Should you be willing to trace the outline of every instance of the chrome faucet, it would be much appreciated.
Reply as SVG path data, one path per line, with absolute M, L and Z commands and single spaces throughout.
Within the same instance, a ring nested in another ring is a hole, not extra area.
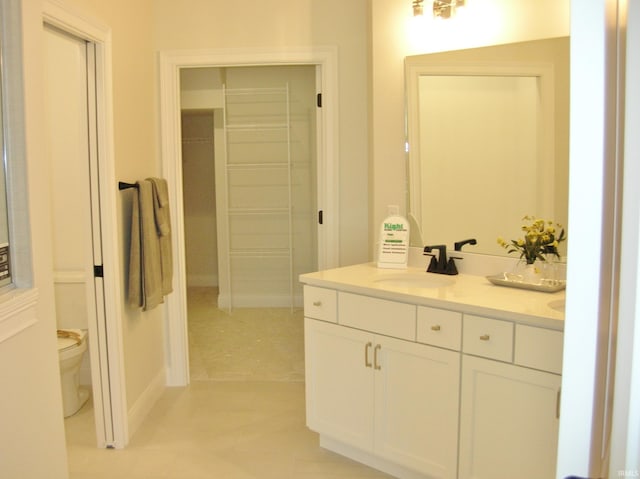
M 450 275 L 457 275 L 458 273 L 454 259 L 463 259 L 458 257 L 453 257 L 447 258 L 446 249 L 446 245 L 433 245 L 431 246 L 425 246 L 423 254 L 431 257 L 431 259 L 427 269 L 427 272 Z M 438 257 L 436 260 L 435 255 L 431 253 L 434 249 L 438 250 Z

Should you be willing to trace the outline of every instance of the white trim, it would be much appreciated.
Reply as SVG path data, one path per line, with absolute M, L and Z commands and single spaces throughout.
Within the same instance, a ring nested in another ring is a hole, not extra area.
M 87 272 L 82 270 L 76 270 L 72 271 L 54 271 L 54 283 L 56 284 L 85 283 L 90 279 L 93 279 L 87 277 Z
M 6 159 L 6 167 L 7 223 L 9 227 L 11 254 L 12 284 L 4 286 L 0 289 L 0 342 L 7 340 L 38 322 L 37 314 L 38 292 L 33 286 L 31 239 L 27 179 L 28 175 L 26 161 L 22 55 L 22 48 L 3 48 L 7 45 L 14 44 L 21 47 L 21 22 L 19 1 L 5 1 L 0 4 L 0 25 L 2 73 L 2 103 L 4 152 L 0 152 Z
M 219 282 L 217 274 L 197 274 L 189 273 L 187 277 L 187 287 L 217 287 Z
M 609 477 L 632 477 L 639 475 L 640 465 L 640 192 L 637 187 L 637 181 L 640 176 L 640 138 L 634 134 L 626 134 L 624 146 L 623 227 L 621 254 L 622 258 L 620 274 L 620 299 L 616 348 L 616 367 L 611 439 L 611 452 Z M 636 132 L 640 125 L 640 2 L 628 2 L 626 33 L 625 80 L 625 111 L 624 128 L 626 132 Z
M 4 293 L 0 296 L 0 343 L 14 336 L 37 322 L 37 311 L 38 293 L 37 289 L 13 289 L 8 292 Z
M 174 386 L 187 385 L 189 381 L 187 322 L 186 303 L 186 273 L 182 185 L 180 126 L 180 86 L 179 77 L 181 68 L 263 65 L 292 65 L 297 64 L 320 65 L 323 91 L 322 128 L 324 133 L 321 153 L 324 158 L 319 158 L 319 168 L 324 169 L 318 177 L 326 179 L 320 186 L 318 208 L 324 211 L 325 223 L 321 228 L 323 248 L 318 259 L 320 269 L 338 266 L 338 183 L 338 75 L 337 71 L 338 55 L 336 47 L 316 47 L 312 48 L 245 49 L 168 51 L 160 52 L 160 97 L 162 169 L 169 186 L 169 192 L 171 199 L 171 215 L 173 220 L 172 237 L 174 248 L 174 273 L 176 282 L 173 294 L 168 296 L 166 302 L 165 317 L 167 344 L 167 384 Z
M 619 65 L 616 41 L 619 32 L 616 18 L 618 1 L 593 1 L 571 0 L 570 101 L 570 120 L 569 236 L 575 240 L 568 244 L 567 285 L 564 336 L 562 389 L 556 477 L 563 478 L 567 476 L 602 477 L 602 467 L 606 462 L 609 419 L 609 389 L 607 385 L 610 363 L 610 341 L 615 330 L 620 238 L 619 233 L 620 217 L 617 203 L 620 192 L 616 171 L 620 164 L 618 148 L 618 123 L 620 112 L 617 69 Z
M 165 389 L 165 379 L 166 375 L 165 371 L 161 369 L 150 383 L 140 395 L 128 412 L 129 430 L 132 436 L 148 416 L 149 412 L 163 393 Z
M 243 294 L 233 293 L 233 303 L 231 303 L 231 294 L 220 294 L 217 300 L 218 308 L 232 310 L 231 305 L 234 308 L 276 308 L 303 307 L 303 298 L 302 294 L 286 295 L 262 294 Z
M 104 291 L 104 308 L 106 320 L 103 330 L 106 334 L 98 334 L 95 325 L 90 325 L 89 337 L 99 338 L 102 347 L 92 344 L 92 349 L 105 351 L 99 361 L 92 361 L 92 377 L 99 377 L 100 363 L 108 364 L 108 375 L 109 385 L 96 385 L 94 380 L 94 405 L 99 447 L 111 446 L 122 449 L 129 439 L 122 333 L 121 307 L 123 303 L 119 280 L 121 276 L 118 249 L 118 224 L 116 202 L 116 186 L 113 146 L 113 136 L 112 47 L 110 28 L 84 16 L 55 0 L 44 0 L 43 5 L 43 21 L 48 24 L 96 44 L 96 71 L 98 131 L 100 200 L 102 221 L 102 240 L 103 262 L 105 266 Z M 110 419 L 113 425 L 104 425 L 104 414 L 99 400 L 96 405 L 96 387 L 110 387 L 111 409 Z M 105 426 L 113 430 L 112 439 L 104 434 Z

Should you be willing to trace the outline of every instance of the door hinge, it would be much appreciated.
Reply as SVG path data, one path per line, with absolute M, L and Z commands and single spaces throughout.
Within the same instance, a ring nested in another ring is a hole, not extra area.
M 318 222 L 321 226 L 323 223 L 323 210 L 319 210 L 318 213 Z
M 103 265 L 94 265 L 94 277 L 100 277 L 100 278 L 104 277 L 103 274 Z
M 317 96 L 317 107 L 320 108 L 322 107 L 322 93 L 318 93 Z

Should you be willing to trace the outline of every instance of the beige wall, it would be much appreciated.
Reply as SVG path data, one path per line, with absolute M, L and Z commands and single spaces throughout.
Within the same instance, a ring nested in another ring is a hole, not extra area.
M 49 185 L 43 148 L 42 101 L 41 79 L 43 66 L 41 36 L 42 20 L 39 0 L 23 0 L 22 4 L 23 16 L 24 85 L 26 124 L 27 172 L 30 191 L 39 193 L 29 195 L 29 207 L 34 287 L 38 289 L 37 323 L 0 344 L 0 376 L 2 380 L 2 393 L 0 397 L 0 477 L 15 478 L 47 477 L 58 479 L 67 478 L 67 467 L 57 354 L 51 256 L 48 195 Z
M 10 474 L 6 477 L 63 477 L 66 461 L 60 413 L 57 353 L 55 347 L 55 321 L 52 291 L 49 204 L 49 188 L 43 149 L 41 120 L 43 109 L 41 93 L 43 88 L 41 39 L 42 21 L 42 2 L 38 0 L 23 0 L 25 56 L 25 97 L 27 112 L 27 141 L 34 272 L 40 295 L 38 324 L 0 347 L 1 365 L 26 362 L 20 370 L 1 371 L 4 380 L 17 374 L 18 385 L 9 380 L 3 387 L 10 391 L 15 386 L 25 391 L 3 396 L 2 411 L 21 411 L 11 417 L 18 422 L 12 427 L 3 425 L 3 430 L 23 431 L 31 444 L 23 445 L 25 451 L 37 451 L 47 472 L 25 476 Z M 116 178 L 130 182 L 159 173 L 156 143 L 156 93 L 155 58 L 152 45 L 151 1 L 110 0 L 106 1 L 70 0 L 63 4 L 81 15 L 109 25 L 112 31 L 113 75 L 114 151 Z M 161 307 L 146 314 L 123 306 L 123 330 L 128 410 L 132 408 L 153 379 L 164 372 L 164 352 Z M 123 277 L 118 279 L 125 292 L 129 237 L 130 197 L 124 193 L 118 196 L 119 236 Z M 48 443 L 41 453 L 37 443 L 40 438 Z M 35 467 L 36 462 L 28 458 L 21 458 Z M 47 407 L 42 408 L 35 403 L 47 401 Z M 20 401 L 20 407 L 8 403 L 12 400 Z M 20 453 L 8 455 L 18 460 Z M 50 455 L 56 455 L 56 459 L 46 460 Z M 39 417 L 39 413 L 46 413 L 47 418 Z M 14 440 L 11 447 L 20 446 Z M 12 449 L 2 447 L 3 453 Z M 15 354 L 23 349 L 26 353 Z
M 363 261 L 372 256 L 375 232 L 389 202 L 404 205 L 405 186 L 403 57 L 411 54 L 568 35 L 568 0 L 473 0 L 486 13 L 500 7 L 505 14 L 488 17 L 497 23 L 488 29 L 486 21 L 478 21 L 479 31 L 425 37 L 423 45 L 408 46 L 406 23 L 411 16 L 408 0 L 286 0 L 230 2 L 221 0 L 65 0 L 70 5 L 110 26 L 113 34 L 113 69 L 115 168 L 118 180 L 132 181 L 159 173 L 157 142 L 157 105 L 156 50 L 325 45 L 339 46 L 340 161 L 340 263 L 345 264 Z M 22 0 L 24 15 L 25 84 L 30 211 L 35 285 L 39 290 L 38 323 L 0 346 L 0 374 L 5 394 L 0 395 L 2 420 L 0 476 L 6 477 L 46 477 L 55 479 L 67 477 L 58 377 L 48 221 L 48 182 L 43 172 L 42 105 L 41 0 Z M 133 405 L 155 374 L 164 367 L 161 310 L 143 314 L 123 308 L 128 402 Z M 121 222 L 114 226 L 120 231 L 122 272 L 126 272 L 130 200 L 122 193 L 119 207 Z M 531 10 L 535 4 L 547 14 L 537 18 Z M 367 35 L 370 28 L 372 53 L 369 57 Z M 369 187 L 364 179 L 369 174 Z
M 306 47 L 314 46 L 337 45 L 339 50 L 339 129 L 340 179 L 339 189 L 340 237 L 340 264 L 350 264 L 367 260 L 368 224 L 368 192 L 366 179 L 368 168 L 368 150 L 367 65 L 368 0 L 283 0 L 230 2 L 225 0 L 154 0 L 155 47 L 159 50 L 242 48 L 246 49 Z
M 371 86 L 372 104 L 371 109 L 372 129 L 371 133 L 370 196 L 370 255 L 372 259 L 378 231 L 377 225 L 385 217 L 388 204 L 401 204 L 401 212 L 406 213 L 406 177 L 404 145 L 405 141 L 404 120 L 404 56 L 445 51 L 569 35 L 569 0 L 470 0 L 464 16 L 436 23 L 427 15 L 423 24 L 417 24 L 418 20 L 413 17 L 410 2 L 397 0 L 371 0 L 372 70 Z

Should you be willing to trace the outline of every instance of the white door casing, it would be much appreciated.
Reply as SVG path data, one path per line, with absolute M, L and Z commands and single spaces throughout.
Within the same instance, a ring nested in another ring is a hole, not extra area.
M 95 260 L 101 260 L 105 271 L 104 278 L 96 279 L 95 288 L 103 291 L 104 302 L 98 302 L 95 321 L 89 321 L 89 336 L 95 357 L 91 360 L 92 378 L 94 385 L 94 409 L 98 447 L 124 448 L 128 441 L 128 430 L 121 316 L 122 295 L 118 280 L 121 276 L 119 266 L 116 197 L 117 192 L 113 156 L 113 126 L 111 68 L 111 33 L 108 27 L 85 17 L 53 0 L 43 1 L 43 22 L 89 43 L 95 75 L 91 85 L 95 98 L 95 110 L 91 113 L 96 122 L 91 126 L 93 138 L 96 142 L 93 151 L 95 161 L 91 165 L 92 198 L 94 211 L 94 244 L 101 244 L 100 251 L 93 251 Z M 100 214 L 96 218 L 97 208 Z
M 166 298 L 165 317 L 166 338 L 167 386 L 182 386 L 189 383 L 186 284 L 186 270 L 183 209 L 181 133 L 180 122 L 180 68 L 273 65 L 317 65 L 317 86 L 321 88 L 323 100 L 322 108 L 318 109 L 317 133 L 318 155 L 318 209 L 323 211 L 323 223 L 318 229 L 318 269 L 336 267 L 338 262 L 338 108 L 337 48 L 333 47 L 317 47 L 315 48 L 237 49 L 194 51 L 168 51 L 160 53 L 160 93 L 162 174 L 168 182 L 171 208 L 175 283 L 174 293 Z

